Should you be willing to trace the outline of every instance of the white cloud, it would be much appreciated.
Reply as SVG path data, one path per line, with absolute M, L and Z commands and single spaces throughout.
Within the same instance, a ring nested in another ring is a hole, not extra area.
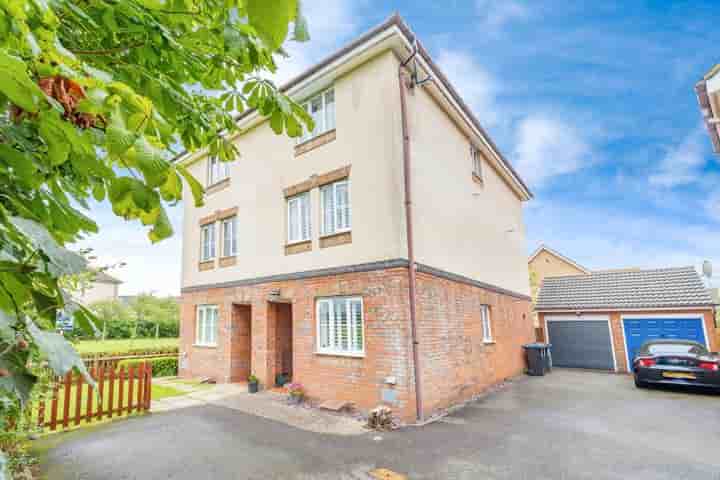
M 437 54 L 437 62 L 450 81 L 474 112 L 483 126 L 493 126 L 497 124 L 501 117 L 499 109 L 495 101 L 498 90 L 497 84 L 491 75 L 479 65 L 471 54 L 466 52 L 443 49 Z
M 539 187 L 553 177 L 574 172 L 592 163 L 594 154 L 590 145 L 577 130 L 562 120 L 541 114 L 531 114 L 520 121 L 516 135 L 515 147 L 513 159 L 521 175 L 534 187 Z
M 301 43 L 288 41 L 284 47 L 290 58 L 277 57 L 278 70 L 275 76 L 276 81 L 281 84 L 298 75 L 313 64 L 332 53 L 336 49 L 342 46 L 343 42 L 354 36 L 357 32 L 357 13 L 358 3 L 350 0 L 337 0 L 333 1 L 319 0 L 304 0 L 303 5 L 304 13 L 309 23 L 310 41 Z
M 705 153 L 707 141 L 705 137 L 705 130 L 700 126 L 688 134 L 679 145 L 669 148 L 666 154 L 660 162 L 654 173 L 650 175 L 649 180 L 650 184 L 657 187 L 665 187 L 670 188 L 694 183 L 700 179 L 705 160 Z
M 481 20 L 481 27 L 490 33 L 494 33 L 498 31 L 507 24 L 513 21 L 520 20 L 526 20 L 530 15 L 530 11 L 525 3 L 515 0 L 476 0 L 476 10 Z

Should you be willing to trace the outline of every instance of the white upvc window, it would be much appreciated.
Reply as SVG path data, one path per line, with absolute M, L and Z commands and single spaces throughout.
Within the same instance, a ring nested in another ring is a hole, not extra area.
M 321 235 L 327 235 L 343 232 L 351 230 L 351 216 L 350 195 L 349 191 L 350 187 L 350 179 L 347 179 L 322 186 L 320 190 L 321 195 L 322 215 Z
M 334 89 L 331 88 L 311 98 L 306 102 L 302 104 L 303 108 L 310 114 L 314 121 L 314 128 L 311 132 L 304 128 L 302 136 L 297 139 L 299 144 L 331 130 L 335 129 L 335 112 Z
M 483 342 L 488 343 L 492 343 L 493 341 L 491 323 L 490 314 L 490 310 L 488 305 L 481 305 L 480 309 L 482 328 Z
M 478 148 L 472 145 L 470 147 L 470 151 L 472 162 L 472 172 L 477 178 L 481 180 L 483 179 L 482 168 L 482 156 Z
M 361 297 L 332 297 L 332 298 L 317 299 L 317 353 L 334 355 L 357 356 L 364 356 L 364 332 L 363 305 Z
M 218 157 L 212 156 L 208 158 L 208 180 L 207 185 L 211 186 L 227 178 L 229 178 L 230 174 L 230 162 L 225 162 L 221 161 Z
M 237 217 L 235 216 L 221 220 L 221 229 L 223 237 L 223 245 L 222 256 L 225 257 L 237 256 Z
M 290 197 L 287 200 L 288 236 L 288 244 L 310 240 L 311 236 L 311 224 L 310 201 L 310 196 L 309 191 L 301 194 Z
M 217 340 L 218 320 L 219 310 L 217 305 L 199 305 L 197 308 L 196 331 L 195 344 L 202 346 L 217 346 Z
M 201 261 L 208 261 L 214 259 L 216 255 L 216 242 L 215 223 L 210 223 L 201 227 Z

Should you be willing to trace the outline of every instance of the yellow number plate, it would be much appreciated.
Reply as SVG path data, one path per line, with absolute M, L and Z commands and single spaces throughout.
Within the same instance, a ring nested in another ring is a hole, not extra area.
M 663 377 L 670 378 L 685 379 L 689 379 L 693 380 L 696 379 L 696 375 L 692 374 L 693 373 L 677 372 L 663 372 Z

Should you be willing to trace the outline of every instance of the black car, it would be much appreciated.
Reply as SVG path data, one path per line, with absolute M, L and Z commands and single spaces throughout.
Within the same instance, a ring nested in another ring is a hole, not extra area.
M 710 353 L 705 346 L 695 341 L 666 339 L 658 339 L 645 342 L 638 351 L 633 361 L 633 369 L 635 385 L 642 388 L 654 384 L 660 385 L 665 384 L 706 387 L 720 390 L 720 357 L 716 352 Z

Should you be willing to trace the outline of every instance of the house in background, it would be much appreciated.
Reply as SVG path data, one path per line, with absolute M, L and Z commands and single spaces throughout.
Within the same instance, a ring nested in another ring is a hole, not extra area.
M 720 64 L 716 64 L 695 86 L 695 90 L 704 120 L 705 125 L 710 137 L 714 152 L 720 155 Z
M 97 271 L 94 279 L 89 286 L 77 295 L 77 299 L 86 306 L 99 301 L 107 301 L 118 300 L 119 286 L 124 282 L 102 271 Z
M 302 383 L 311 399 L 351 403 L 363 411 L 385 402 L 403 419 L 418 418 L 468 398 L 525 369 L 522 345 L 533 340 L 522 206 L 532 194 L 493 143 L 465 103 L 398 15 L 394 16 L 288 83 L 282 90 L 306 107 L 315 120 L 315 129 L 297 140 L 274 134 L 266 119 L 251 111 L 239 119 L 242 133 L 232 138 L 243 157 L 227 165 L 200 152 L 177 159 L 207 185 L 205 206 L 197 208 L 187 201 L 184 205 L 180 376 L 212 377 L 219 382 L 242 382 L 254 373 L 264 387 L 272 387 L 280 373 Z
M 717 351 L 718 345 L 714 317 L 714 300 L 694 267 L 682 267 L 645 270 L 636 269 L 596 272 L 580 275 L 545 278 L 540 289 L 535 308 L 539 316 L 543 340 L 552 344 L 553 363 L 558 366 L 599 369 L 621 372 L 627 372 L 637 350 L 646 340 L 656 338 L 672 338 L 693 340 L 705 344 L 710 351 Z
M 540 286 L 545 278 L 550 277 L 573 275 L 580 275 L 589 274 L 590 271 L 569 258 L 550 248 L 543 244 L 541 244 L 530 257 L 528 261 L 528 267 L 530 278 L 531 297 L 534 305 L 536 301 Z M 540 328 L 537 313 L 533 313 L 534 327 Z

